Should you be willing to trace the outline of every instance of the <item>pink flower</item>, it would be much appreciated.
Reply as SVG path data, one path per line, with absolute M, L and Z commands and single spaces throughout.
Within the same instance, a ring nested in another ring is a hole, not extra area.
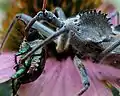
M 20 95 L 21 96 L 75 96 L 76 92 L 77 94 L 83 86 L 81 82 L 81 78 L 78 70 L 75 66 L 72 59 L 69 56 L 66 60 L 58 61 L 54 58 L 49 58 L 46 60 L 45 71 L 36 81 L 26 84 L 22 85 L 18 92 Z M 105 80 L 109 82 L 114 85 L 115 85 L 115 87 L 119 88 L 120 84 L 120 83 L 117 83 L 116 80 L 120 79 L 120 70 L 109 66 L 107 65 L 99 64 L 95 64 L 90 61 L 91 60 L 87 60 L 82 62 L 87 70 L 88 76 L 89 76 L 90 86 L 88 89 L 82 96 L 112 96 L 112 94 L 111 90 L 107 87 L 105 85 L 103 82 Z M 0 72 L 0 81 L 1 83 L 7 81 L 15 71 L 13 70 L 14 64 L 14 53 L 5 53 L 1 55 L 0 56 L 0 61 L 1 59 L 0 65 L 1 63 Z
M 15 71 L 16 70 L 13 70 L 14 65 L 15 67 L 14 58 L 14 53 L 10 53 L 6 52 L 5 53 L 0 55 L 0 83 L 2 83 L 10 79 L 13 73 L 14 75 Z
M 103 2 L 99 8 L 96 9 L 99 10 L 100 10 L 104 12 L 104 11 L 109 15 L 107 16 L 111 18 L 111 22 L 114 26 L 118 25 L 118 22 L 120 22 L 120 20 L 118 20 L 119 14 L 118 16 L 118 12 L 117 14 L 115 13 L 120 10 L 116 10 L 119 8 L 115 8 L 119 6 L 116 6 L 117 3 L 116 0 L 112 1 L 114 0 L 102 0 L 102 2 Z M 115 1 L 115 2 L 114 3 L 114 1 Z M 115 3 L 116 1 L 116 4 Z

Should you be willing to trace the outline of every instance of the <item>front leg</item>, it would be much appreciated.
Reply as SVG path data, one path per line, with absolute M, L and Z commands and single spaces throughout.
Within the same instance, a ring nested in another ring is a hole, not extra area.
M 44 12 L 42 11 L 38 12 L 36 16 L 34 16 L 32 20 L 27 24 L 29 25 L 27 25 L 25 30 L 28 31 L 29 31 L 29 30 L 33 24 L 37 21 L 44 20 L 54 25 L 59 28 L 60 28 L 65 24 L 57 18 L 52 12 L 45 10 Z
M 5 35 L 5 37 L 4 37 L 0 47 L 0 53 L 2 53 L 3 49 L 8 37 L 11 32 L 13 28 L 14 24 L 16 24 L 17 21 L 22 21 L 25 25 L 29 23 L 29 22 L 33 20 L 33 18 L 25 14 L 16 14 L 16 15 L 12 21 Z M 43 36 L 47 37 L 54 34 L 56 32 L 52 30 L 51 29 L 44 25 L 39 22 L 36 21 L 34 25 L 31 27 L 37 30 L 40 35 L 45 35 Z M 26 35 L 29 33 L 27 32 L 24 34 Z
M 58 53 L 60 53 L 66 50 L 64 49 L 68 38 L 68 34 L 66 33 L 67 34 L 62 34 L 58 37 L 57 42 L 57 44 L 56 49 Z M 66 21 L 66 17 L 62 9 L 58 7 L 56 7 L 54 11 L 54 12 L 60 20 L 64 21 L 65 19 Z
M 74 57 L 74 61 L 79 70 L 82 81 L 83 86 L 85 86 L 80 90 L 81 91 L 76 94 L 79 96 L 80 96 L 89 88 L 90 84 L 88 79 L 88 75 L 84 65 L 82 63 L 80 59 L 76 56 Z
M 72 34 L 73 34 L 75 33 L 71 30 L 67 33 L 62 34 L 58 37 L 57 41 L 57 45 L 56 49 L 58 53 L 64 52 L 64 51 L 68 50 L 69 47 Z
M 42 42 L 36 47 L 29 52 L 27 53 L 29 54 L 27 54 L 22 58 L 20 63 L 24 62 L 25 60 L 35 52 L 40 48 L 45 46 L 50 43 L 54 40 L 60 35 L 64 33 L 67 33 L 68 32 L 66 28 L 66 26 L 64 26 L 55 33 L 46 39 Z

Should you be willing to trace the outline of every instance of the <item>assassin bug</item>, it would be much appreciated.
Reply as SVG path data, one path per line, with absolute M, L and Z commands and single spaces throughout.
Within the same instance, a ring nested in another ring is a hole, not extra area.
M 73 46 L 72 47 L 75 52 L 75 56 L 74 59 L 79 61 L 76 64 L 80 71 L 81 76 L 82 78 L 82 82 L 84 86 L 85 87 L 79 91 L 78 95 L 82 95 L 88 88 L 90 85 L 86 70 L 82 63 L 79 60 L 83 58 L 89 57 L 95 62 L 99 62 L 103 59 L 109 54 L 112 54 L 112 52 L 119 52 L 119 50 L 113 50 L 119 45 L 120 41 L 116 39 L 118 38 L 112 37 L 113 32 L 112 31 L 111 26 L 108 21 L 110 19 L 106 17 L 107 15 L 100 12 L 101 11 L 98 12 L 95 10 L 82 11 L 77 15 L 73 17 L 66 19 L 64 12 L 60 9 L 62 8 L 56 8 L 55 10 L 55 14 L 49 11 L 45 10 L 45 4 L 47 2 L 44 1 L 43 11 L 38 12 L 36 16 L 32 18 L 24 14 L 18 14 L 13 21 L 8 31 L 8 35 L 13 25 L 16 20 L 20 20 L 24 22 L 27 25 L 25 31 L 25 37 L 18 53 L 16 54 L 15 59 L 17 65 L 16 66 L 16 73 L 12 76 L 13 96 L 15 96 L 21 84 L 23 84 L 31 82 L 35 80 L 40 76 L 43 71 L 45 62 L 45 52 L 46 54 L 45 46 L 53 41 L 58 44 L 56 48 L 58 52 L 64 52 L 64 50 L 67 50 L 69 46 Z M 54 25 L 56 29 L 56 31 L 53 30 L 41 23 L 42 21 L 45 22 L 49 23 L 50 25 Z M 41 35 L 40 36 L 40 37 L 29 40 L 32 35 L 33 38 L 35 34 Z M 17 62 L 17 56 L 20 56 L 19 62 Z M 59 41 L 55 41 L 57 37 L 59 37 L 57 40 Z M 3 47 L 4 43 L 2 43 Z M 4 41 L 5 43 L 5 38 Z

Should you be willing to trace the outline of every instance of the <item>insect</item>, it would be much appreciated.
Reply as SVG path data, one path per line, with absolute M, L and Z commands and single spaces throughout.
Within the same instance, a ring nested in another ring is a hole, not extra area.
M 18 52 L 15 56 L 16 68 L 15 66 L 16 72 L 12 77 L 12 80 L 13 96 L 17 95 L 17 92 L 21 84 L 23 84 L 35 81 L 41 74 L 43 71 L 45 63 L 46 57 L 45 58 L 46 52 L 46 45 L 54 41 L 57 45 L 56 50 L 59 52 L 63 52 L 68 50 L 68 49 L 70 45 L 75 53 L 74 59 L 79 61 L 76 64 L 80 72 L 82 78 L 82 82 L 84 86 L 77 95 L 82 95 L 89 87 L 90 86 L 89 79 L 87 75 L 87 72 L 84 66 L 80 60 L 81 59 L 90 58 L 95 62 L 101 62 L 104 58 L 110 54 L 115 53 L 119 53 L 119 50 L 115 47 L 119 47 L 120 40 L 112 36 L 113 34 L 111 27 L 111 26 L 108 21 L 109 21 L 109 18 L 105 17 L 108 15 L 101 13 L 101 11 L 97 12 L 96 10 L 92 10 L 82 11 L 74 17 L 66 18 L 64 13 L 61 8 L 57 8 L 55 9 L 55 13 L 50 12 L 45 9 L 46 5 L 46 1 L 44 1 L 43 11 L 38 12 L 36 16 L 32 18 L 30 16 L 23 14 L 17 14 L 15 18 L 10 26 L 10 27 L 6 36 L 10 33 L 12 27 L 16 20 L 20 20 L 24 22 L 27 25 L 25 31 L 25 36 L 23 41 Z M 43 24 L 43 22 L 47 22 L 48 25 L 51 25 L 55 27 L 55 30 L 52 29 Z M 3 46 L 6 39 L 4 39 L 2 45 Z M 18 55 L 19 56 L 20 56 L 19 60 L 17 60 Z

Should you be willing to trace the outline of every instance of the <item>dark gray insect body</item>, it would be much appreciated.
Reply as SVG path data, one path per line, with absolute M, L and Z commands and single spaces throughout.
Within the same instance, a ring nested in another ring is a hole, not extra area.
M 55 25 L 58 29 L 56 33 L 52 34 L 51 36 L 46 39 L 40 44 L 35 48 L 23 57 L 21 60 L 23 62 L 30 56 L 40 48 L 48 44 L 59 36 L 61 37 L 60 40 L 61 44 L 66 44 L 63 46 L 63 50 L 67 50 L 66 49 L 70 44 L 73 48 L 73 49 L 77 51 L 76 54 L 77 55 L 82 54 L 84 58 L 86 55 L 94 60 L 98 54 L 98 58 L 100 53 L 101 56 L 101 52 L 103 56 L 109 53 L 114 49 L 115 49 L 116 44 L 119 44 L 119 41 L 114 45 L 111 47 L 110 45 L 109 49 L 105 50 L 108 46 L 104 46 L 103 42 L 104 43 L 112 44 L 110 43 L 114 41 L 111 36 L 112 32 L 112 30 L 110 25 L 108 22 L 109 19 L 106 18 L 106 15 L 105 15 L 100 12 L 92 11 L 88 11 L 81 13 L 78 15 L 74 17 L 63 21 L 64 20 L 57 19 L 55 15 L 48 11 L 44 11 L 44 17 L 42 12 L 39 12 L 29 23 L 26 28 L 27 31 L 35 22 L 37 19 L 38 21 L 44 19 L 42 20 L 48 21 Z M 88 88 L 90 86 L 89 81 L 87 75 L 86 69 L 83 67 L 80 68 L 79 66 L 82 66 L 82 62 L 81 64 L 79 61 L 77 65 L 79 69 L 82 77 L 84 88 L 79 91 L 78 95 L 82 95 Z M 67 37 L 66 41 L 65 38 L 63 37 Z M 58 44 L 59 46 L 59 41 Z M 58 48 L 59 50 L 59 47 Z
M 66 50 L 66 49 L 70 44 L 73 48 L 73 49 L 77 51 L 76 54 L 77 55 L 82 54 L 83 56 L 87 56 L 92 58 L 92 59 L 96 58 L 96 56 L 102 52 L 106 47 L 105 47 L 101 44 L 104 42 L 110 42 L 111 38 L 110 35 L 112 32 L 112 30 L 110 25 L 108 22 L 109 19 L 106 18 L 106 15 L 99 13 L 95 11 L 90 11 L 84 12 L 72 18 L 70 18 L 64 21 L 60 20 L 58 20 L 53 14 L 52 16 L 50 11 L 50 14 L 49 11 L 45 11 L 44 14 L 46 22 L 51 20 L 52 24 L 56 25 L 58 29 L 57 32 L 52 35 L 46 39 L 39 45 L 26 55 L 22 59 L 23 63 L 26 58 L 28 58 L 33 53 L 43 46 L 44 46 L 50 43 L 51 41 L 56 39 L 56 37 L 60 36 L 60 39 L 58 40 L 61 42 L 60 44 L 65 44 L 64 45 L 63 47 L 60 47 L 64 49 L 62 50 Z M 80 71 L 81 74 L 84 87 L 83 90 L 82 88 L 78 94 L 78 95 L 82 95 L 88 88 L 90 85 L 87 75 L 86 69 L 84 67 L 80 67 L 78 66 L 82 66 L 82 63 L 78 62 L 77 61 L 77 65 Z M 41 14 L 37 14 L 29 23 L 26 29 L 30 28 L 35 22 L 36 20 L 40 21 L 42 17 L 43 19 L 42 12 L 39 13 Z M 59 41 L 57 44 L 59 45 Z M 102 23 L 102 24 L 100 23 L 101 21 Z M 58 46 L 58 50 L 59 48 L 59 46 Z M 99 21 L 97 20 L 100 19 Z M 50 15 L 48 15 L 49 13 Z M 52 21 L 51 19 L 52 17 Z M 66 38 L 67 36 L 67 40 Z M 58 22 L 55 22 L 56 21 Z
M 108 21 L 109 19 L 106 18 L 106 15 L 102 14 L 101 12 L 91 11 L 86 11 L 82 13 L 80 13 L 75 17 L 67 19 L 64 26 L 65 26 L 67 30 L 69 30 L 68 34 L 67 38 L 68 36 L 68 40 L 69 41 L 65 42 L 73 46 L 78 52 L 84 56 L 87 56 L 95 58 L 98 54 L 99 54 L 105 49 L 107 48 L 101 43 L 106 42 L 110 42 L 112 37 L 110 36 L 112 32 L 111 26 L 110 25 Z M 61 42 L 62 40 L 65 37 L 61 37 Z M 63 51 L 65 49 L 64 47 Z

